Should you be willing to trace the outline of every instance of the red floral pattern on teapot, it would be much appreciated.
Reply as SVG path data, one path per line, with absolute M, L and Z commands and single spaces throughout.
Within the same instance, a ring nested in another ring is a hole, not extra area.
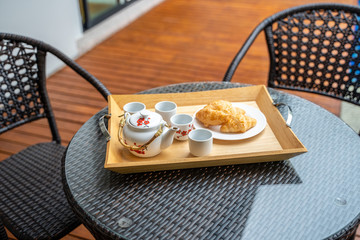
M 147 150 L 146 147 L 144 149 L 140 150 L 128 149 L 131 151 L 135 152 L 139 154 L 145 154 L 145 150 Z M 134 143 L 134 146 L 138 146 L 138 147 L 142 145 L 136 145 L 138 144 Z M 128 144 L 126 140 L 124 141 L 126 145 L 127 144 Z
M 142 126 L 143 125 L 147 126 L 150 122 L 150 120 L 149 122 L 150 118 L 144 119 L 146 118 L 139 118 L 137 121 L 137 126 Z

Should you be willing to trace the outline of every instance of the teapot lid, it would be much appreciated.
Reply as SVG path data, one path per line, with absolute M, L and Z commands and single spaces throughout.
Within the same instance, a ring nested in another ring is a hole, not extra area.
M 161 115 L 157 113 L 146 110 L 144 110 L 134 114 L 130 117 L 129 121 L 131 125 L 137 128 L 150 128 L 158 126 L 161 123 L 162 119 Z

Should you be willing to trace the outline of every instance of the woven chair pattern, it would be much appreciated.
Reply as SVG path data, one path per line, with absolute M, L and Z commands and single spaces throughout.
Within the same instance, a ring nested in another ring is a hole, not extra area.
M 40 97 L 39 73 L 38 63 L 38 52 L 36 47 L 25 43 L 12 40 L 3 39 L 0 48 L 0 89 L 0 132 L 5 132 L 7 128 L 20 122 L 26 122 L 38 118 L 45 117 L 44 105 Z
M 2 222 L 0 218 L 0 239 L 8 239 L 8 238 L 7 234 L 5 230 Z
M 273 77 L 269 79 L 269 85 L 275 87 L 310 89 L 315 92 L 324 92 L 330 95 L 339 96 L 347 100 L 360 104 L 360 41 L 359 16 L 356 14 L 350 14 L 340 10 L 335 11 L 327 10 L 310 10 L 289 16 L 278 21 L 272 25 L 272 39 L 274 48 L 275 62 L 275 68 L 271 68 Z
M 71 59 L 55 48 L 43 42 L 22 36 L 0 32 L 0 134 L 21 125 L 40 118 L 47 118 L 52 135 L 52 141 L 33 145 L 10 157 L 0 162 L 0 219 L 7 229 L 18 239 L 59 239 L 67 234 L 81 223 L 72 211 L 65 196 L 61 180 L 61 160 L 65 151 L 65 147 L 61 146 L 61 139 L 58 131 L 46 88 L 45 62 L 47 53 L 51 53 L 67 65 L 95 87 L 106 100 L 110 93 L 102 83 Z M 4 230 L 1 225 L 0 233 Z
M 41 143 L 30 147 L 10 157 L 2 162 L 0 170 L 0 180 L 1 184 L 0 197 L 0 208 L 4 223 L 9 230 L 19 239 L 55 239 L 60 238 L 78 226 L 80 222 L 75 216 L 68 205 L 65 195 L 62 188 L 60 169 L 61 164 L 60 159 L 65 151 L 65 147 L 55 143 Z
M 270 68 L 268 82 L 270 87 L 312 92 L 336 98 L 360 105 L 360 7 L 340 4 L 310 4 L 289 9 L 276 14 L 266 19 L 260 23 L 249 37 L 230 65 L 223 81 L 230 81 L 239 63 L 259 33 L 264 30 L 268 46 L 270 61 Z

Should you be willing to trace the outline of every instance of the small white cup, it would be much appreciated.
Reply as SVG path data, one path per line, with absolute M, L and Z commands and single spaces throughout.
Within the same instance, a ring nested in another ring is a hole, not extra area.
M 171 125 L 170 118 L 175 115 L 177 110 L 177 106 L 174 102 L 168 101 L 161 101 L 163 102 L 158 102 L 155 106 L 155 112 L 159 113 L 162 117 L 167 123 L 167 124 Z
M 145 104 L 144 104 L 140 102 L 132 102 L 125 104 L 123 107 L 124 112 L 127 113 L 132 114 L 145 110 L 146 108 Z
M 185 114 L 176 114 L 170 118 L 171 125 L 172 127 L 176 127 L 179 129 L 178 130 L 175 134 L 174 138 L 178 140 L 186 140 L 188 139 L 188 135 L 194 128 L 194 124 L 193 126 L 194 119 L 191 115 Z
M 189 135 L 189 149 L 191 154 L 195 156 L 204 156 L 210 154 L 212 150 L 213 142 L 213 136 L 212 132 L 206 129 L 197 129 L 195 130 L 190 132 Z

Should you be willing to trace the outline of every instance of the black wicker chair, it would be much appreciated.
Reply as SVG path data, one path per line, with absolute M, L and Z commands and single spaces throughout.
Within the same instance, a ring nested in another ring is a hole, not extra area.
M 264 20 L 255 28 L 233 60 L 226 72 L 223 81 L 230 82 L 240 62 L 260 32 L 264 29 L 270 58 L 270 65 L 268 81 L 268 87 L 310 92 L 324 95 L 360 105 L 360 7 L 341 4 L 322 4 L 318 3 L 300 6 L 288 9 L 278 13 Z
M 52 134 L 52 142 L 36 144 L 0 162 L 0 217 L 5 227 L 19 239 L 58 239 L 67 234 L 80 224 L 67 202 L 63 189 L 61 178 L 61 159 L 66 148 L 60 145 L 61 141 L 56 125 L 54 115 L 49 100 L 46 88 L 45 63 L 46 54 L 49 52 L 61 60 L 95 87 L 106 100 L 110 93 L 102 83 L 61 52 L 46 43 L 22 36 L 0 32 L 0 134 L 20 125 L 42 118 L 47 118 Z
M 0 218 L 0 239 L 8 239 L 8 238 L 7 234 L 5 230 L 2 222 Z

